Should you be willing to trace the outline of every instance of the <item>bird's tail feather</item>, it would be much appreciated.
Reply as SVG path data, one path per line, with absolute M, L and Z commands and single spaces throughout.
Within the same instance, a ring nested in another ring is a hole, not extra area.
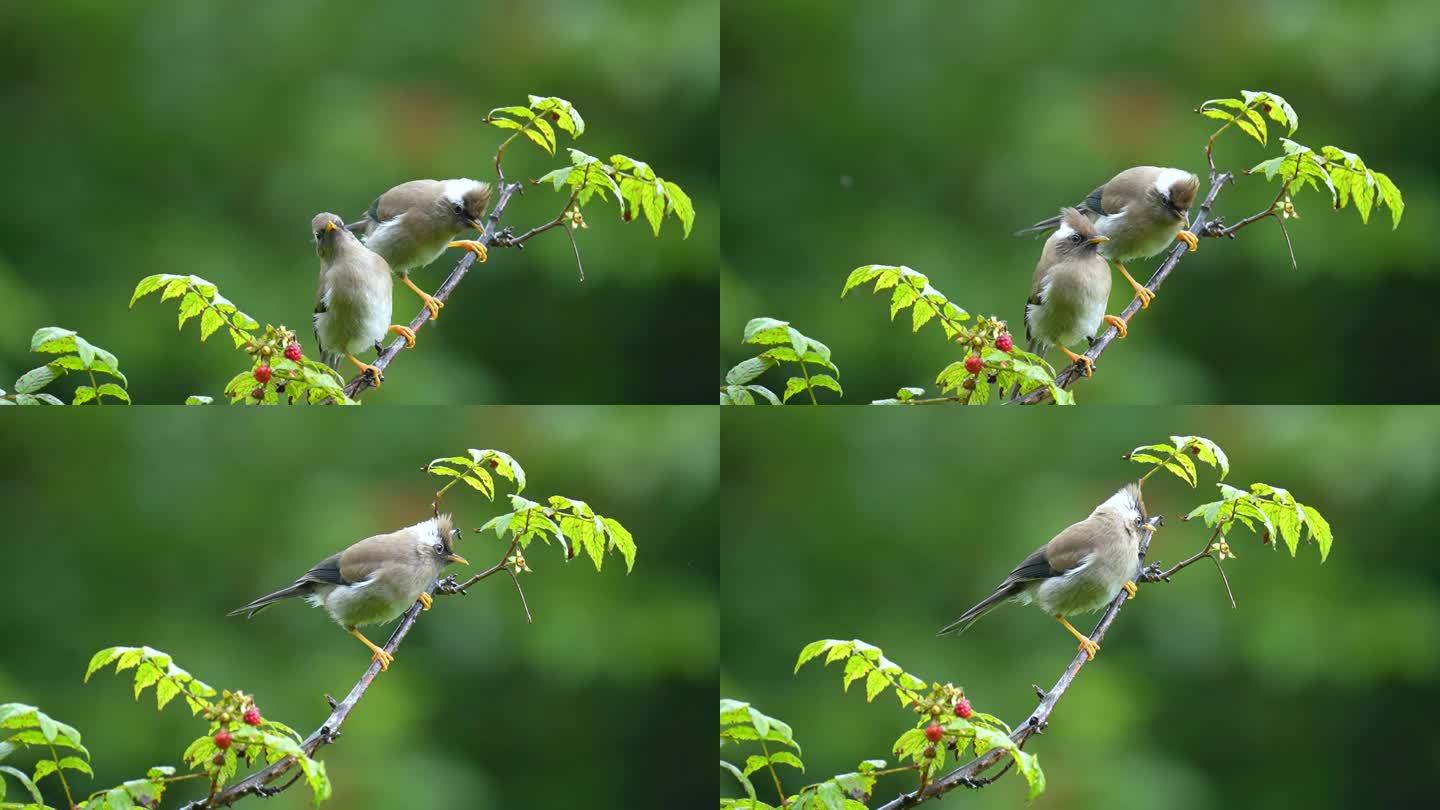
M 1061 219 L 1060 215 L 1057 215 L 1040 221 L 1028 227 L 1018 230 L 1013 233 L 1014 236 L 1024 236 L 1043 233 L 1054 229 L 1059 226 Z
M 273 603 L 289 598 L 307 595 L 310 590 L 310 583 L 297 583 L 267 595 L 260 597 L 226 615 L 232 616 L 245 613 L 247 619 L 252 617 L 256 613 Z
M 973 624 L 989 612 L 1015 596 L 1019 591 L 1020 583 L 1007 583 L 976 605 L 968 610 L 954 622 L 938 631 L 936 636 L 941 636 L 949 634 L 961 635 Z

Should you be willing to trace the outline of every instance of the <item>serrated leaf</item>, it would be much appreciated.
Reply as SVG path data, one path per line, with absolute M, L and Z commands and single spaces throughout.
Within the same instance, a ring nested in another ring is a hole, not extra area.
M 874 697 L 884 691 L 890 684 L 889 680 L 880 670 L 871 670 L 866 677 L 866 698 L 867 702 L 873 701 Z
M 730 385 L 745 385 L 756 379 L 766 371 L 776 364 L 762 355 L 745 360 L 735 366 L 728 371 L 725 378 L 726 383 Z
M 30 370 L 17 379 L 15 385 L 15 393 L 20 394 L 32 394 L 41 390 L 47 386 L 57 378 L 60 374 L 48 364 Z

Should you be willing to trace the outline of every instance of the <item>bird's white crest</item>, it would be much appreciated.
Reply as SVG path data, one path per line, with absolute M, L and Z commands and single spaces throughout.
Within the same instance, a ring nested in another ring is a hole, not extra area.
M 452 203 L 463 203 L 463 198 L 466 193 L 479 186 L 477 181 L 465 178 L 447 180 L 443 182 L 443 196 Z
M 415 536 L 417 545 L 423 549 L 427 548 L 441 541 L 438 530 L 437 519 L 431 518 L 401 531 L 412 532 Z
M 1132 521 L 1141 517 L 1140 511 L 1132 485 L 1128 485 L 1118 491 L 1098 507 L 1096 511 L 1110 508 L 1120 511 L 1127 521 Z
M 1170 168 L 1166 168 L 1159 173 L 1154 184 L 1155 189 L 1163 196 L 1169 200 L 1172 186 L 1176 183 L 1186 180 L 1190 177 L 1190 173 L 1180 169 Z
M 1056 231 L 1052 238 L 1058 242 L 1066 239 L 1075 233 L 1074 229 L 1070 226 L 1062 222 Z

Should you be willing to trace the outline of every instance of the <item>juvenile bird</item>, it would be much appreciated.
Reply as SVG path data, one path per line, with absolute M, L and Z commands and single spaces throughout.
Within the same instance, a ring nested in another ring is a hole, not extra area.
M 314 334 L 324 362 L 337 370 L 342 357 L 349 360 L 379 388 L 382 378 L 378 368 L 358 360 L 354 354 L 367 348 L 381 349 L 380 342 L 387 333 L 395 333 L 405 338 L 407 349 L 415 346 L 415 334 L 409 327 L 390 323 L 392 311 L 392 281 L 389 267 L 383 258 L 367 248 L 345 227 L 339 217 L 330 213 L 320 213 L 312 221 L 312 228 L 321 265 L 313 319 Z
M 1188 230 L 1188 212 L 1197 194 L 1199 180 L 1196 175 L 1182 169 L 1141 166 L 1124 170 L 1089 194 L 1077 207 L 1095 222 L 1098 233 L 1110 238 L 1100 253 L 1112 262 L 1133 288 L 1144 309 L 1156 295 L 1136 281 L 1124 266 L 1126 261 L 1154 256 L 1178 239 L 1186 244 L 1190 253 L 1198 250 L 1198 237 Z M 1061 222 L 1060 217 L 1053 217 L 1019 231 L 1015 235 L 1041 232 L 1054 228 Z
M 1078 363 L 1087 376 L 1093 372 L 1093 359 L 1074 353 L 1065 345 L 1084 339 L 1093 339 L 1102 321 L 1114 326 L 1122 338 L 1128 334 L 1126 322 L 1119 317 L 1105 313 L 1111 288 L 1111 276 L 1104 260 L 1098 252 L 1108 238 L 1096 232 L 1095 225 L 1075 208 L 1062 209 L 1060 227 L 1046 241 L 1033 275 L 1032 286 L 1025 312 L 1026 331 L 1029 351 L 1042 355 L 1052 345 L 1057 345 L 1073 363 Z
M 1098 609 L 1108 604 L 1123 589 L 1133 598 L 1137 589 L 1133 580 L 1139 570 L 1139 540 L 1161 524 L 1161 515 L 1147 519 L 1138 483 L 1130 483 L 1101 504 L 1087 518 L 1067 528 L 1018 564 L 992 594 L 964 613 L 958 620 L 939 631 L 937 635 L 961 634 L 977 620 L 1006 601 L 1036 605 L 1056 618 L 1080 643 L 1080 647 L 1092 661 L 1100 646 L 1073 627 L 1064 617 Z
M 469 564 L 466 560 L 453 552 L 453 543 L 461 531 L 454 527 L 450 514 L 441 515 L 401 530 L 364 539 L 318 562 L 288 587 L 263 596 L 227 615 L 244 614 L 249 618 L 272 603 L 291 597 L 304 597 L 315 607 L 323 606 L 330 617 L 372 651 L 372 660 L 380 663 L 383 672 L 394 658 L 363 635 L 357 628 L 362 625 L 391 622 L 418 600 L 427 611 L 433 602 L 427 590 L 447 565 L 454 563 Z
M 400 276 L 402 282 L 421 298 L 435 320 L 443 303 L 417 287 L 408 277 L 411 270 L 427 266 L 449 247 L 459 247 L 474 253 L 477 261 L 486 262 L 487 252 L 482 242 L 471 240 L 453 241 L 465 229 L 484 230 L 483 218 L 491 197 L 492 189 L 488 183 L 463 178 L 441 181 L 426 179 L 410 181 L 393 187 L 379 196 L 361 218 L 345 227 L 362 236 L 367 247 L 381 255 Z

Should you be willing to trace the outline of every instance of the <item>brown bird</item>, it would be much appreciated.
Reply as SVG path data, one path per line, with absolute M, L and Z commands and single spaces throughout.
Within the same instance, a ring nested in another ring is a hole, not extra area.
M 330 213 L 320 213 L 312 221 L 312 229 L 321 263 L 313 319 L 314 332 L 322 359 L 332 368 L 338 368 L 341 358 L 348 359 L 379 388 L 382 378 L 378 368 L 357 359 L 355 353 L 368 348 L 380 349 L 380 342 L 388 332 L 403 336 L 409 349 L 415 347 L 415 334 L 409 327 L 390 323 L 392 312 L 392 281 L 389 267 L 382 257 L 362 245 L 354 235 L 345 229 L 339 217 Z
M 1125 261 L 1154 256 L 1176 240 L 1184 242 L 1191 253 L 1198 249 L 1198 237 L 1188 230 L 1188 213 L 1197 194 L 1199 179 L 1195 174 L 1181 169 L 1150 166 L 1138 166 L 1123 171 L 1090 193 L 1077 207 L 1096 223 L 1096 231 L 1110 239 L 1100 253 L 1112 262 L 1133 288 L 1144 309 L 1156 295 L 1136 281 L 1124 266 Z M 1046 231 L 1060 224 L 1060 217 L 1052 217 L 1020 231 L 1016 235 Z
M 417 287 L 408 277 L 411 270 L 427 266 L 449 247 L 459 247 L 474 253 L 477 261 L 486 262 L 487 252 L 482 242 L 471 240 L 455 241 L 455 237 L 468 228 L 484 232 L 483 218 L 491 197 L 491 184 L 462 178 L 442 181 L 427 179 L 410 181 L 393 187 L 378 197 L 362 217 L 345 227 L 362 236 L 366 246 L 380 255 L 430 310 L 432 319 L 437 319 L 443 303 Z
M 1126 322 L 1119 317 L 1105 313 L 1111 289 L 1111 276 L 1105 260 L 1098 254 L 1109 238 L 1096 232 L 1095 224 L 1075 208 L 1062 209 L 1060 227 L 1046 242 L 1035 270 L 1025 312 L 1027 348 L 1032 353 L 1043 354 L 1054 344 L 1088 376 L 1093 370 L 1093 359 L 1070 351 L 1066 344 L 1093 338 L 1102 322 L 1115 326 L 1122 338 L 1128 334 Z
M 315 607 L 323 606 L 332 619 L 368 647 L 384 672 L 394 658 L 358 631 L 359 626 L 393 621 L 418 600 L 427 611 L 432 603 L 428 589 L 447 565 L 454 563 L 469 564 L 464 558 L 453 553 L 453 543 L 460 533 L 447 513 L 391 533 L 366 538 L 318 562 L 287 587 L 259 598 L 227 615 L 245 613 L 248 618 L 273 603 L 290 597 L 304 597 Z
M 1087 518 L 1067 528 L 1016 566 L 991 595 L 964 613 L 958 620 L 939 631 L 938 635 L 961 634 L 983 616 L 1005 602 L 1034 603 L 1053 616 L 1080 642 L 1079 648 L 1092 660 L 1100 646 L 1072 626 L 1065 616 L 1096 610 L 1110 603 L 1123 588 L 1133 598 L 1137 589 L 1133 578 L 1139 573 L 1139 540 L 1161 524 L 1161 515 L 1147 519 L 1138 483 L 1130 483 L 1101 504 Z

